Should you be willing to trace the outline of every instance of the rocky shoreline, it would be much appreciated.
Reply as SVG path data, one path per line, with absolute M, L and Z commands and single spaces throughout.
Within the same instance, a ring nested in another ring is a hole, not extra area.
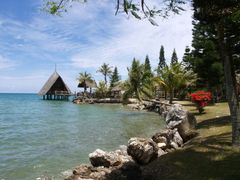
M 184 110 L 182 106 L 178 104 L 171 105 L 161 104 L 158 108 L 160 115 L 164 117 L 167 125 L 167 128 L 155 134 L 150 138 L 142 138 L 134 137 L 129 139 L 127 146 L 122 145 L 119 149 L 109 152 L 104 151 L 100 149 L 97 149 L 93 152 L 89 154 L 89 159 L 92 165 L 81 165 L 75 168 L 70 176 L 65 179 L 68 180 L 91 180 L 95 179 L 100 180 L 108 180 L 106 179 L 115 180 L 117 179 L 122 180 L 135 180 L 148 179 L 145 174 L 143 170 L 146 165 L 155 160 L 166 154 L 176 150 L 183 147 L 185 143 L 195 136 L 196 136 L 195 128 L 196 126 L 196 120 L 194 116 L 190 113 L 188 111 Z
M 119 98 L 93 98 L 81 97 L 77 97 L 75 98 L 71 101 L 75 104 L 88 104 L 103 103 L 107 103 L 105 104 L 109 103 L 111 104 L 112 103 L 122 103 L 122 100 Z

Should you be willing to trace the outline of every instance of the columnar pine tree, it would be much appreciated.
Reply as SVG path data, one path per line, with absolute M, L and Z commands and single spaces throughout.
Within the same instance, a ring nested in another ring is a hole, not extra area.
M 222 64 L 217 47 L 218 47 L 216 37 L 216 33 L 215 29 L 213 25 L 200 22 L 195 20 L 196 21 L 193 21 L 194 28 L 193 29 L 193 38 L 192 45 L 193 49 L 191 55 L 192 53 L 192 58 L 186 59 L 184 60 L 187 61 L 188 59 L 188 63 L 190 63 L 195 73 L 197 73 L 198 77 L 197 83 L 197 87 L 202 88 L 207 88 L 209 91 L 214 92 L 218 90 L 223 84 L 223 69 Z
M 190 50 L 189 46 L 186 46 L 184 55 L 182 61 L 182 63 L 185 69 L 187 70 L 191 70 L 193 68 L 192 65 L 193 67 L 192 63 L 193 65 L 192 60 L 191 48 Z
M 118 72 L 118 71 L 117 67 L 115 67 L 113 72 L 111 76 L 110 77 L 110 87 L 114 87 L 115 84 L 120 81 L 121 78 Z
M 142 83 L 143 71 L 143 67 L 140 63 L 139 60 L 137 60 L 134 58 L 132 62 L 131 68 L 129 69 L 128 70 L 128 76 L 129 76 L 125 86 L 126 90 L 124 94 L 123 95 L 124 97 L 122 98 L 127 99 L 129 97 L 134 96 L 140 100 L 141 102 L 142 98 L 140 94 Z
M 160 73 L 158 72 L 166 66 L 166 62 L 165 55 L 163 54 L 165 54 L 164 50 L 164 46 L 162 45 L 161 45 L 159 57 L 159 62 L 157 72 Z
M 152 78 L 153 78 L 153 74 L 151 68 L 150 61 L 148 55 L 147 55 L 145 59 L 144 67 L 143 72 L 143 81 L 148 82 L 146 83 L 150 83 Z
M 178 59 L 177 54 L 175 48 L 174 48 L 171 59 L 171 63 L 172 65 L 178 63 Z

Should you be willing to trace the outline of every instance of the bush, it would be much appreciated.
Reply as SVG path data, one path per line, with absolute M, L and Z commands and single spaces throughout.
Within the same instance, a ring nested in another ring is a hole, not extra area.
M 199 91 L 191 94 L 190 93 L 191 99 L 196 105 L 196 107 L 200 114 L 204 112 L 204 107 L 208 105 L 209 101 L 211 101 L 212 97 L 211 93 L 209 92 Z

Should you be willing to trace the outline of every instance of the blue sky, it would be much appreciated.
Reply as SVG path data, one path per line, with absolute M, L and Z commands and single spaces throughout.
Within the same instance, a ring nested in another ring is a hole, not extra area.
M 146 55 L 148 54 L 153 68 L 157 67 L 160 46 L 164 45 L 166 59 L 170 59 L 173 49 L 175 47 L 180 61 L 187 45 L 191 46 L 192 34 L 192 28 L 191 21 L 192 12 L 189 7 L 179 16 L 172 16 L 168 19 L 157 19 L 159 26 L 152 26 L 147 20 L 139 21 L 133 18 L 122 15 L 115 16 L 114 1 L 106 0 L 90 0 L 84 4 L 78 3 L 65 14 L 62 17 L 52 16 L 40 10 L 43 0 L 8 0 L 1 2 L 0 10 L 0 92 L 32 92 L 37 93 L 54 70 L 55 62 L 57 65 L 57 70 L 73 92 L 77 90 L 77 81 L 78 73 L 85 71 L 90 72 L 94 78 L 98 81 L 103 79 L 102 75 L 96 72 L 99 66 L 104 62 L 108 63 L 112 66 L 117 66 L 123 79 L 127 77 L 127 68 L 131 63 L 134 56 L 143 62 Z

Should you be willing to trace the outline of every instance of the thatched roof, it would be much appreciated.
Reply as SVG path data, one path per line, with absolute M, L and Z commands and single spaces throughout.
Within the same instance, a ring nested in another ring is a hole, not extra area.
M 97 85 L 95 81 L 84 81 L 78 84 L 79 89 L 80 88 L 84 88 L 86 86 L 88 88 L 96 88 L 97 86 Z
M 39 92 L 38 94 L 40 95 L 53 94 L 56 92 L 54 91 L 64 91 L 68 93 L 66 94 L 71 94 L 71 90 L 69 88 L 65 83 L 59 74 L 55 71 L 49 78 L 42 88 Z
M 123 89 L 121 84 L 120 83 L 116 85 L 110 90 L 113 92 L 122 91 Z

